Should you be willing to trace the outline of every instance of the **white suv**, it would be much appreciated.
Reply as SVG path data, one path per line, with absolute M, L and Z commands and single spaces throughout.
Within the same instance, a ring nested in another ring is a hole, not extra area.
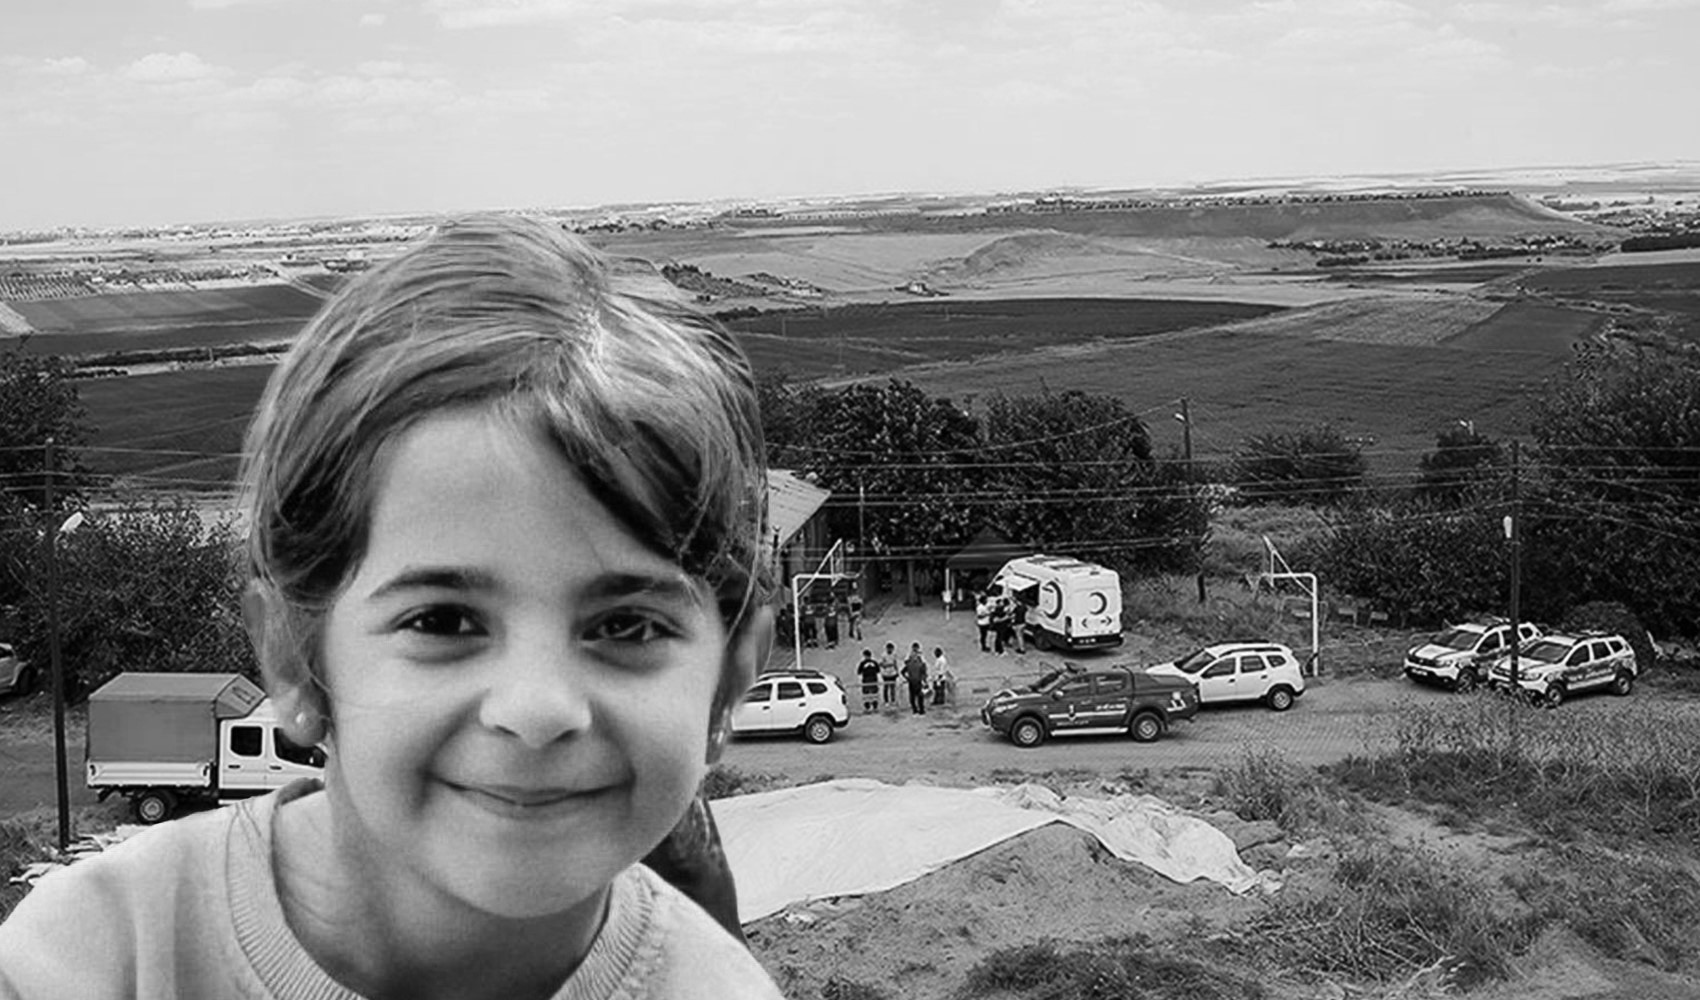
M 1408 651 L 1404 664 L 1405 675 L 1414 681 L 1440 684 L 1458 691 L 1471 691 L 1485 678 L 1492 664 L 1510 652 L 1511 625 L 1506 619 L 1492 618 L 1478 622 L 1453 625 Z M 1543 634 L 1539 628 L 1529 622 L 1519 622 L 1517 632 L 1521 639 L 1520 649 L 1525 649 Z
M 732 733 L 742 735 L 764 733 L 800 733 L 811 743 L 821 744 L 829 741 L 837 729 L 848 724 L 850 716 L 845 692 L 836 677 L 813 670 L 763 672 L 732 711 Z
M 1176 661 L 1155 664 L 1146 668 L 1148 672 L 1166 674 L 1192 680 L 1198 688 L 1200 704 L 1206 705 L 1237 701 L 1263 701 L 1274 711 L 1286 711 L 1304 691 L 1305 683 L 1299 662 L 1289 647 L 1275 643 L 1253 642 L 1231 642 L 1204 647 Z
M 1517 685 L 1531 701 L 1555 708 L 1572 694 L 1592 690 L 1608 690 L 1619 696 L 1629 695 L 1639 671 L 1635 654 L 1627 641 L 1618 635 L 1597 632 L 1566 635 L 1554 633 L 1544 636 L 1519 655 Z M 1497 688 L 1512 686 L 1511 663 L 1508 655 L 1493 665 L 1489 681 Z

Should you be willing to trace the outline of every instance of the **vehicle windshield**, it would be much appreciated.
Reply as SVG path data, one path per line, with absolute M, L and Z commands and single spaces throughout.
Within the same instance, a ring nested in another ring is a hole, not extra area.
M 1523 658 L 1536 660 L 1548 663 L 1561 663 L 1572 647 L 1570 643 L 1542 640 L 1532 645 L 1522 653 Z
M 1182 672 L 1188 674 L 1194 674 L 1199 672 L 1207 665 L 1217 658 L 1206 649 L 1200 649 L 1175 662 L 1175 666 Z
M 1036 681 L 1028 686 L 1028 690 L 1036 693 L 1042 692 L 1054 684 L 1068 672 L 1062 669 L 1055 669 L 1045 673 Z
M 1482 634 L 1481 632 L 1459 628 L 1452 628 L 1438 634 L 1431 640 L 1433 644 L 1453 649 L 1466 649 L 1473 648 Z

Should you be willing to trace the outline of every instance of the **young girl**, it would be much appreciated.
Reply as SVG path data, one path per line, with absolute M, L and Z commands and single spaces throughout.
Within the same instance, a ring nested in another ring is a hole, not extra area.
M 747 362 L 726 333 L 670 306 L 620 290 L 594 253 L 544 222 L 489 219 L 453 224 L 345 290 L 309 326 L 271 381 L 249 436 L 245 479 L 253 580 L 244 607 L 270 691 L 294 741 L 327 747 L 325 779 L 158 827 L 43 880 L 0 929 L 0 997 L 569 998 L 778 997 L 774 984 L 744 948 L 700 908 L 638 863 L 685 816 L 725 738 L 728 712 L 767 652 L 771 630 L 763 541 L 765 479 L 754 384 Z

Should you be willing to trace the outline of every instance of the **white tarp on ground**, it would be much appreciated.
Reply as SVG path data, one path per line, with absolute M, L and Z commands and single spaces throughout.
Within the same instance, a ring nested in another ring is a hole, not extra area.
M 738 888 L 740 920 L 747 923 L 808 900 L 873 893 L 893 888 L 1046 823 L 1063 821 L 1091 833 L 1118 857 L 1141 863 L 1177 882 L 1208 878 L 1239 894 L 1266 882 L 1239 859 L 1231 839 L 1206 821 L 1185 814 L 1155 797 L 1123 795 L 1107 799 L 1061 796 L 1039 785 L 967 790 L 912 784 L 897 787 L 868 779 L 841 779 L 810 785 L 717 800 L 711 805 Z

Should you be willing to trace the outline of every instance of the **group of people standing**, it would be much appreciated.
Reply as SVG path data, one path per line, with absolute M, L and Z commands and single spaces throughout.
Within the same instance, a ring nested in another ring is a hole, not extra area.
M 895 644 L 887 641 L 882 656 L 876 659 L 871 649 L 864 649 L 856 669 L 861 688 L 863 713 L 869 714 L 897 704 L 898 682 L 900 677 L 906 684 L 911 714 L 925 715 L 929 688 L 935 705 L 943 705 L 954 700 L 955 678 L 942 647 L 934 647 L 930 668 L 920 642 L 914 642 L 900 665 Z
M 980 649 L 1002 655 L 1007 648 L 1013 648 L 1017 654 L 1025 654 L 1024 632 L 1026 621 L 1027 605 L 1007 592 L 981 592 L 976 594 L 975 615 Z M 988 651 L 987 642 L 988 636 L 992 637 L 994 648 Z
M 842 632 L 848 639 L 862 640 L 863 598 L 853 586 L 847 595 L 842 597 L 835 593 L 828 599 L 811 600 L 803 607 L 801 621 L 793 624 L 800 629 L 804 646 L 814 648 L 823 647 L 829 649 L 836 648 Z M 786 619 L 790 614 L 781 614 Z M 782 626 L 791 624 L 785 621 Z

